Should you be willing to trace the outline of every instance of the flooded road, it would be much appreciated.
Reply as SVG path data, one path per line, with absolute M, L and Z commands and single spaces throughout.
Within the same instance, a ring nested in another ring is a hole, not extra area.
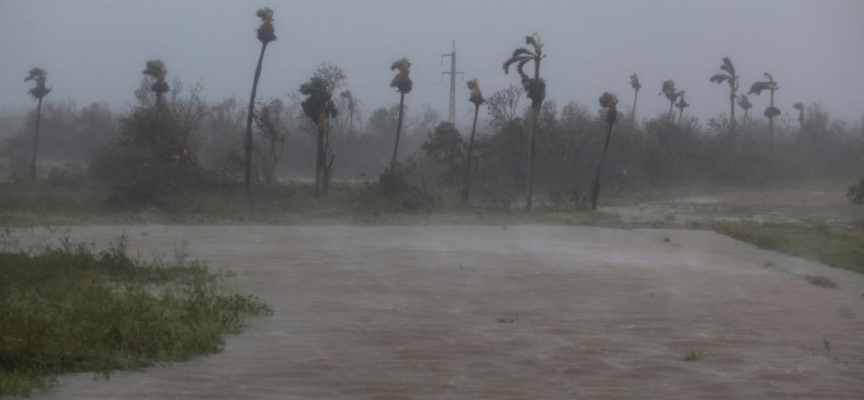
M 228 338 L 224 352 L 185 363 L 114 375 L 107 381 L 86 373 L 61 377 L 59 387 L 38 399 L 644 399 L 649 398 L 678 399 L 864 399 L 864 279 L 858 275 L 762 250 L 710 232 L 526 226 L 496 227 L 309 227 L 103 226 L 73 228 L 72 237 L 103 244 L 126 229 L 133 252 L 172 254 L 176 245 L 188 240 L 190 256 L 237 272 L 231 283 L 264 299 L 276 313 L 272 317 L 253 320 L 241 336 Z M 818 287 L 802 279 L 807 274 L 827 276 L 840 286 L 838 290 Z M 49 236 L 47 230 L 23 235 L 32 240 Z

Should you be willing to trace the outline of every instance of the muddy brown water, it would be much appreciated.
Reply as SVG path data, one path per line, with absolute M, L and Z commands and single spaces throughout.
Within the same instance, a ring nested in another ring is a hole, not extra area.
M 115 374 L 108 381 L 84 374 L 62 376 L 58 388 L 39 399 L 670 399 L 864 399 L 864 279 L 852 273 L 758 249 L 711 232 L 528 226 L 492 227 L 313 227 L 101 226 L 73 228 L 72 238 L 103 244 L 125 229 L 134 252 L 172 254 L 175 245 L 188 240 L 191 256 L 239 273 L 231 282 L 245 292 L 260 296 L 276 311 L 272 317 L 252 320 L 242 335 L 228 338 L 224 352 L 183 363 Z M 803 277 L 808 274 L 825 275 L 840 285 L 838 290 L 810 285 Z M 39 231 L 22 235 L 28 241 L 49 240 L 50 233 Z

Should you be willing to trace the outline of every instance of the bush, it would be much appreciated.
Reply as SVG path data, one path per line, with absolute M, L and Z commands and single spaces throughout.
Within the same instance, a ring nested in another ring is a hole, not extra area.
M 175 263 L 149 262 L 128 258 L 123 240 L 108 251 L 97 252 L 82 245 L 75 245 L 66 240 L 61 248 L 43 248 L 34 254 L 6 249 L 0 254 L 0 330 L 0 395 L 29 395 L 33 388 L 49 388 L 57 374 L 91 371 L 108 375 L 112 370 L 143 368 L 158 362 L 185 361 L 197 356 L 222 351 L 224 335 L 240 333 L 245 316 L 270 314 L 268 307 L 253 296 L 241 296 L 223 284 L 223 279 L 231 274 L 210 272 L 203 263 L 187 261 L 181 252 Z
M 82 170 L 79 166 L 72 164 L 68 164 L 64 167 L 54 167 L 48 172 L 47 181 L 51 187 L 76 188 L 82 187 L 86 182 L 86 177 Z
M 431 191 L 421 187 L 413 181 L 415 176 L 416 168 L 416 163 L 410 160 L 403 164 L 397 163 L 393 167 L 389 167 L 379 176 L 379 181 L 369 184 L 360 194 L 359 205 L 363 208 L 377 212 L 382 211 L 430 212 L 441 202 Z

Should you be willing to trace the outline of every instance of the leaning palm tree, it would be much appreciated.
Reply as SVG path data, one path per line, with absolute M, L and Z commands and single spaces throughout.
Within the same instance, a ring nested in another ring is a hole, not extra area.
M 404 99 L 405 95 L 411 92 L 413 88 L 413 82 L 410 77 L 410 69 L 411 63 L 407 58 L 403 58 L 395 62 L 390 67 L 391 71 L 399 71 L 392 81 L 390 86 L 396 88 L 400 95 L 400 101 L 398 115 L 397 130 L 393 154 L 391 162 L 391 168 L 395 167 L 398 153 L 399 141 L 401 135 L 404 107 Z
M 255 14 L 263 21 L 257 30 L 257 38 L 262 44 L 260 55 L 255 72 L 248 110 L 247 119 L 247 125 L 245 134 L 244 147 L 246 157 L 245 160 L 245 174 L 244 181 L 245 195 L 248 199 L 251 195 L 251 180 L 252 158 L 253 143 L 252 134 L 252 125 L 257 88 L 262 68 L 263 59 L 267 45 L 271 42 L 277 40 L 273 23 L 273 11 L 269 8 L 261 8 Z
M 328 176 L 327 169 L 333 166 L 327 164 L 327 146 L 325 140 L 330 118 L 336 116 L 338 111 L 332 98 L 333 94 L 331 88 L 325 78 L 316 74 L 308 82 L 301 85 L 299 92 L 307 97 L 301 104 L 304 113 L 317 125 L 316 177 L 316 196 L 326 192 L 326 188 Z
M 168 92 L 170 88 L 166 81 L 167 68 L 162 60 L 151 60 L 146 62 L 146 67 L 142 74 L 149 76 L 155 79 L 155 81 L 151 86 L 151 90 L 156 94 L 157 100 L 157 106 L 162 104 L 163 95 Z
M 477 79 L 472 79 L 466 84 L 471 91 L 469 101 L 475 105 L 475 115 L 474 117 L 467 155 L 466 163 L 463 175 L 462 196 L 462 200 L 464 204 L 468 203 L 470 188 L 470 177 L 472 154 L 478 116 L 480 106 L 485 102 L 485 98 L 483 96 Z
M 752 104 L 750 103 L 748 98 L 747 95 L 740 95 L 738 101 L 739 107 L 741 107 L 745 112 L 744 117 L 743 115 L 742 127 L 746 126 L 746 125 L 749 109 L 752 108 Z
M 731 136 L 734 141 L 735 135 L 736 120 L 735 117 L 735 100 L 737 96 L 736 93 L 739 87 L 739 76 L 737 76 L 734 66 L 729 57 L 725 57 L 722 59 L 723 63 L 720 68 L 727 73 L 716 74 L 710 78 L 710 82 L 721 84 L 727 82 L 730 88 L 730 113 L 731 117 L 730 130 Z
M 637 103 L 638 93 L 641 88 L 641 85 L 637 74 L 635 73 L 630 76 L 630 83 L 634 90 L 634 101 L 631 119 L 630 129 L 632 130 L 635 124 L 636 107 Z
M 685 100 L 685 97 L 686 91 L 680 91 L 677 93 L 677 97 L 679 98 L 678 102 L 675 106 L 679 109 L 679 115 L 678 124 L 680 125 L 682 121 L 682 120 L 684 109 L 690 106 Z
M 37 67 L 30 70 L 28 75 L 23 82 L 34 80 L 36 85 L 28 91 L 31 96 L 38 101 L 37 110 L 35 133 L 33 153 L 31 160 L 29 171 L 29 179 L 35 179 L 36 171 L 36 161 L 39 139 L 41 116 L 41 109 L 43 97 L 50 93 L 51 89 L 46 87 L 47 72 L 43 69 Z
M 804 114 L 805 108 L 802 102 L 796 102 L 793 106 L 794 109 L 798 110 L 799 114 L 798 120 L 799 122 L 799 131 L 797 141 L 797 146 L 800 147 L 801 143 L 801 137 L 803 133 L 804 124 L 805 120 Z
M 672 80 L 667 80 L 663 82 L 661 92 L 657 95 L 664 95 L 670 101 L 669 118 L 668 116 L 669 121 L 672 121 L 673 115 L 673 107 L 676 100 L 677 100 L 678 92 L 675 86 L 675 82 Z
M 529 151 L 527 177 L 527 192 L 526 209 L 529 213 L 532 208 L 535 152 L 536 147 L 537 121 L 540 109 L 545 98 L 546 84 L 545 80 L 540 77 L 540 65 L 543 58 L 543 45 L 540 35 L 536 32 L 532 35 L 525 38 L 526 44 L 532 48 L 521 47 L 514 50 L 511 56 L 503 63 L 504 74 L 508 74 L 511 66 L 515 65 L 528 98 L 532 100 L 531 109 L 531 120 L 528 128 L 529 142 Z M 534 62 L 534 77 L 532 78 L 524 72 L 525 65 Z
M 764 111 L 764 115 L 769 119 L 769 152 L 773 153 L 773 135 L 774 131 L 773 126 L 773 119 L 781 114 L 780 110 L 774 107 L 774 94 L 779 88 L 772 75 L 766 72 L 764 75 L 764 81 L 757 82 L 752 85 L 748 94 L 755 94 L 758 96 L 762 91 L 766 90 L 770 91 L 770 106 Z
M 618 101 L 616 95 L 606 92 L 599 98 L 600 105 L 607 109 L 607 116 L 606 117 L 608 129 L 602 155 L 594 178 L 591 202 L 592 210 L 597 210 L 597 203 L 599 196 L 601 186 L 600 183 L 600 177 L 605 158 L 611 138 L 612 128 L 617 118 L 617 111 L 616 106 Z

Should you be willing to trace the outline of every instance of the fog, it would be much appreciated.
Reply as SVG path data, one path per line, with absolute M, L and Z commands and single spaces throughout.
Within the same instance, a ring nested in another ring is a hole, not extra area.
M 542 74 L 548 82 L 547 99 L 562 103 L 573 100 L 596 108 L 596 98 L 605 91 L 618 93 L 623 111 L 633 104 L 628 75 L 638 72 L 643 86 L 638 112 L 644 118 L 668 110 L 668 103 L 657 95 L 662 81 L 673 78 L 692 106 L 687 112 L 703 119 L 728 111 L 727 88 L 707 81 L 718 70 L 722 56 L 731 57 L 740 75 L 742 92 L 769 71 L 778 80 L 777 107 L 786 115 L 794 102 L 820 103 L 836 117 L 856 121 L 864 112 L 864 52 L 860 51 L 864 37 L 864 1 L 741 1 L 476 1 L 206 1 L 94 1 L 0 0 L 0 109 L 24 110 L 34 104 L 22 80 L 34 65 L 48 70 L 53 101 L 73 97 L 80 105 L 106 100 L 116 111 L 134 102 L 133 92 L 139 85 L 144 61 L 159 58 L 167 62 L 169 79 L 179 78 L 185 83 L 204 82 L 206 99 L 215 101 L 228 96 L 247 98 L 260 46 L 253 33 L 259 22 L 253 12 L 262 5 L 272 7 L 278 40 L 269 46 L 258 91 L 259 98 L 286 98 L 289 91 L 296 91 L 322 61 L 330 61 L 345 70 L 350 90 L 372 109 L 398 103 L 398 95 L 388 84 L 393 75 L 387 66 L 403 56 L 412 60 L 413 91 L 405 100 L 415 111 L 426 102 L 446 116 L 450 84 L 440 74 L 449 68 L 449 59 L 441 65 L 441 55 L 450 51 L 452 40 L 457 42 L 457 66 L 467 79 L 479 78 L 487 94 L 519 83 L 517 74 L 504 75 L 501 64 L 529 33 L 539 32 L 546 43 Z M 468 123 L 472 109 L 463 83 L 457 86 L 457 127 Z M 750 98 L 757 111 L 767 106 L 767 96 Z

